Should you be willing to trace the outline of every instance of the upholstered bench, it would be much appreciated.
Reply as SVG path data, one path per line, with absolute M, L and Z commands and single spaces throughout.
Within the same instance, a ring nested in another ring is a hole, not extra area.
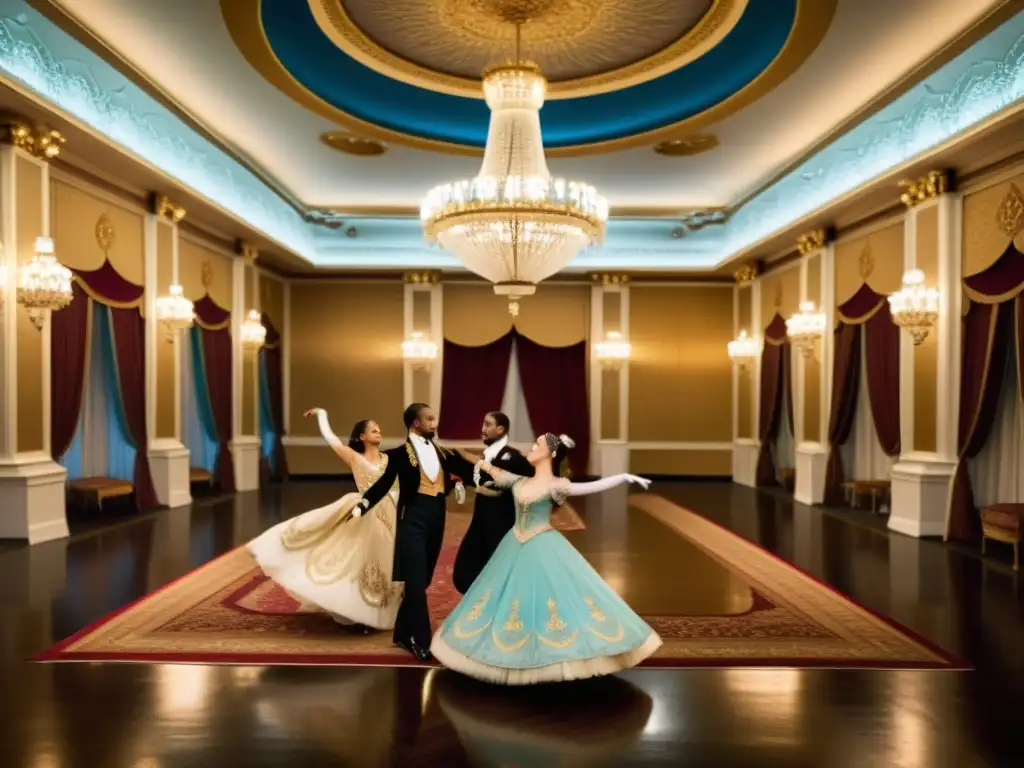
M 1011 544 L 1013 548 L 1013 571 L 1019 571 L 1019 547 L 1024 527 L 1024 503 L 1006 503 L 989 505 L 981 508 L 980 513 L 982 524 L 982 553 L 985 554 L 986 541 L 990 539 Z
M 105 501 L 112 498 L 127 497 L 134 493 L 134 487 L 132 483 L 119 479 L 104 477 L 93 477 L 74 480 L 69 483 L 69 490 L 72 496 L 83 499 L 87 505 L 91 503 L 101 510 Z
M 857 508 L 858 498 L 869 497 L 871 501 L 871 512 L 878 512 L 879 502 L 888 500 L 891 487 L 891 480 L 855 480 L 841 484 L 847 492 L 851 508 Z
M 201 484 L 212 485 L 213 483 L 213 477 L 210 472 L 200 467 L 191 467 L 189 472 L 190 482 L 191 485 Z

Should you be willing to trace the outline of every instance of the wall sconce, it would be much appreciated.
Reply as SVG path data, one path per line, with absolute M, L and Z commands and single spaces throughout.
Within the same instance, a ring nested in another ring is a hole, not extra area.
M 902 281 L 902 288 L 888 297 L 892 319 L 895 324 L 908 331 L 911 336 L 914 346 L 918 346 L 925 340 L 938 317 L 939 307 L 939 293 L 937 289 L 925 286 L 925 277 L 923 271 L 916 269 L 905 272 Z
M 173 283 L 169 288 L 169 296 L 159 297 L 155 300 L 156 317 L 168 343 L 172 343 L 178 332 L 189 329 L 192 325 L 195 318 L 193 302 L 184 297 L 182 286 Z
M 244 349 L 252 351 L 258 351 L 265 343 L 267 332 L 266 327 L 261 323 L 261 313 L 254 308 L 248 312 L 246 320 L 243 323 L 241 329 L 241 339 Z
M 48 312 L 60 310 L 69 305 L 73 297 L 71 271 L 58 262 L 55 256 L 53 239 L 46 237 L 37 237 L 35 244 L 35 254 L 30 262 L 19 269 L 18 278 L 17 301 L 25 308 L 32 323 L 38 330 L 42 329 Z
M 601 365 L 610 370 L 618 370 L 622 364 L 627 363 L 631 357 L 631 344 L 625 340 L 620 332 L 610 330 L 606 335 L 605 340 L 595 344 L 596 357 Z
M 429 370 L 438 356 L 438 347 L 436 343 L 427 338 L 420 332 L 413 332 L 409 338 L 402 342 L 402 354 L 404 361 L 411 364 L 415 370 Z
M 786 321 L 786 331 L 792 345 L 801 352 L 804 357 L 808 358 L 812 356 L 816 342 L 824 335 L 826 322 L 825 313 L 817 312 L 813 302 L 802 302 L 799 307 L 799 311 Z
M 744 370 L 753 364 L 759 355 L 761 350 L 760 342 L 756 339 L 749 337 L 745 330 L 741 330 L 737 338 L 729 342 L 727 346 L 728 354 L 732 362 L 742 370 Z

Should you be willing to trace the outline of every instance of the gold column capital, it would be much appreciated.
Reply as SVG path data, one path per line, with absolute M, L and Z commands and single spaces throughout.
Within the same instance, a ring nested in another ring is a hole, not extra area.
M 257 247 L 244 241 L 239 241 L 237 245 L 237 250 L 247 266 L 251 266 L 255 264 L 259 256 L 259 251 Z
M 590 273 L 590 278 L 593 283 L 604 286 L 624 286 L 628 284 L 630 280 L 629 275 L 625 274 L 597 273 Z
M 186 216 L 187 212 L 185 208 L 173 202 L 168 196 L 158 193 L 152 193 L 150 201 L 151 212 L 157 216 L 164 219 L 173 224 L 177 224 Z
M 439 284 L 441 280 L 441 273 L 435 270 L 433 271 L 416 271 L 406 272 L 403 277 L 405 283 L 415 285 L 432 285 Z
M 825 227 L 813 230 L 800 235 L 797 239 L 797 250 L 800 255 L 807 255 L 825 247 L 830 241 L 834 239 L 835 234 L 833 228 Z
M 31 126 L 27 121 L 17 119 L 10 119 L 3 127 L 2 142 L 22 150 L 44 161 L 51 160 L 59 155 L 67 139 L 58 131 L 42 125 Z
M 903 180 L 899 182 L 899 187 L 905 190 L 900 197 L 900 201 L 909 209 L 935 198 L 952 190 L 954 185 L 954 176 L 951 169 L 933 170 L 915 180 Z
M 737 283 L 742 284 L 750 283 L 758 276 L 759 272 L 758 267 L 756 263 L 742 265 L 734 274 L 734 278 Z

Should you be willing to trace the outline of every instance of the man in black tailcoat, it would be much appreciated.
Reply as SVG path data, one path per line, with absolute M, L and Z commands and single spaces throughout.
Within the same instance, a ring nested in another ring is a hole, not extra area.
M 414 403 L 406 409 L 403 418 L 408 431 L 407 441 L 401 446 L 387 451 L 388 463 L 381 477 L 363 495 L 354 512 L 360 514 L 376 505 L 393 486 L 397 478 L 399 485 L 393 580 L 405 583 L 404 596 L 396 618 L 393 639 L 396 645 L 408 651 L 421 661 L 430 660 L 431 631 L 426 591 L 431 583 L 443 542 L 446 512 L 445 499 L 457 484 L 454 475 L 469 483 L 473 481 L 473 466 L 463 457 L 434 443 L 437 420 L 431 408 L 423 403 Z
M 493 487 L 492 478 L 484 472 L 473 478 L 477 487 L 472 521 L 458 551 L 454 566 L 453 582 L 458 592 L 465 594 L 494 553 L 498 545 L 514 524 L 516 512 L 511 489 L 500 489 Z M 494 467 L 520 476 L 533 477 L 534 469 L 518 450 L 508 445 L 509 417 L 501 412 L 492 412 L 485 415 L 481 433 L 485 446 L 483 457 Z

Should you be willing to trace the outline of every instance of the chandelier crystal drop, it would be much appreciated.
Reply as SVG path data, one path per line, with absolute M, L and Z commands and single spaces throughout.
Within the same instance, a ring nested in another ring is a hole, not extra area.
M 596 355 L 599 361 L 607 367 L 615 367 L 631 358 L 632 345 L 618 331 L 611 331 L 606 334 L 605 341 L 595 343 Z
M 267 332 L 266 327 L 261 323 L 261 313 L 254 308 L 248 312 L 246 320 L 243 323 L 241 329 L 241 340 L 244 347 L 251 350 L 258 350 L 265 344 Z
M 754 362 L 760 353 L 760 345 L 757 339 L 749 337 L 745 330 L 741 330 L 738 336 L 735 340 L 729 342 L 727 346 L 728 354 L 732 362 L 741 368 L 746 368 Z
M 491 115 L 482 168 L 476 178 L 438 186 L 428 193 L 421 204 L 421 219 L 427 240 L 454 254 L 469 270 L 493 283 L 496 294 L 508 297 L 511 315 L 518 314 L 518 299 L 534 294 L 537 284 L 567 266 L 582 250 L 603 242 L 609 204 L 591 185 L 550 176 L 544 152 L 539 113 L 545 98 L 547 81 L 533 64 L 515 63 L 491 69 L 483 75 L 483 90 Z
M 786 321 L 786 329 L 789 340 L 805 357 L 810 357 L 813 352 L 815 343 L 824 335 L 826 319 L 824 314 L 815 310 L 814 302 L 802 302 L 799 306 L 799 311 Z
M 182 286 L 173 283 L 169 288 L 169 295 L 155 299 L 155 310 L 157 319 L 160 326 L 164 330 L 167 341 L 172 343 L 178 332 L 189 329 L 193 324 L 195 316 L 193 303 L 184 296 Z
M 938 317 L 940 298 L 938 290 L 925 285 L 925 276 L 922 270 L 908 270 L 903 277 L 901 290 L 889 296 L 890 313 L 895 324 L 907 330 L 910 334 L 914 345 L 918 346 L 925 340 Z
M 25 307 L 32 324 L 39 330 L 42 330 L 47 312 L 60 310 L 68 306 L 73 298 L 71 271 L 58 262 L 54 254 L 54 244 L 52 239 L 47 237 L 37 237 L 35 245 L 35 254 L 29 263 L 18 270 L 17 302 Z
M 413 332 L 409 338 L 402 342 L 402 354 L 405 361 L 410 363 L 416 368 L 426 368 L 436 360 L 438 353 L 438 345 L 424 336 L 422 332 Z

